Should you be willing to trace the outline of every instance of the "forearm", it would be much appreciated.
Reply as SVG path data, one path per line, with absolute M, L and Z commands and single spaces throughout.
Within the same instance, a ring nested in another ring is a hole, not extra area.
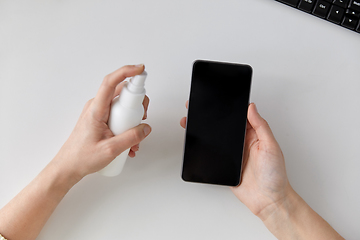
M 71 178 L 70 175 L 63 171 L 53 161 L 27 186 L 3 208 L 0 211 L 0 233 L 10 240 L 35 239 L 38 235 L 48 219 L 63 198 L 70 189 L 78 180 Z
M 279 239 L 303 239 L 310 240 L 314 239 L 319 240 L 323 239 L 328 240 L 343 239 L 327 222 L 312 209 L 310 207 L 290 186 L 289 193 L 285 200 L 268 207 L 268 208 L 260 217 L 268 229 Z

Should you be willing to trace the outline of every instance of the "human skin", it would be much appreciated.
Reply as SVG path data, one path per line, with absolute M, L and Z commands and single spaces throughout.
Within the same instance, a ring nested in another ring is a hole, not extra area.
M 122 81 L 129 77 L 137 75 L 144 71 L 144 65 L 129 65 L 121 68 L 106 76 L 101 85 L 95 98 L 88 101 L 85 106 L 73 131 L 68 139 L 54 158 L 38 175 L 32 182 L 28 185 L 6 205 L 0 211 L 0 233 L 9 240 L 32 240 L 36 238 L 48 219 L 62 199 L 71 188 L 83 178 L 87 175 L 98 171 L 105 167 L 117 156 L 126 149 L 131 148 L 129 155 L 131 157 L 135 157 L 135 152 L 139 150 L 139 144 L 151 131 L 150 125 L 142 124 L 115 137 L 107 125 L 112 99 L 119 94 L 123 86 Z M 146 118 L 146 114 L 150 99 L 146 96 L 143 103 L 145 111 L 144 118 Z
M 248 120 L 245 139 L 242 180 L 240 186 L 230 188 L 238 199 L 250 209 L 254 214 L 260 218 L 268 229 L 279 239 L 329 240 L 336 239 L 344 239 L 321 217 L 294 191 L 289 182 L 286 172 L 284 156 L 267 122 L 260 116 L 254 103 L 251 103 L 248 108 Z M 186 126 L 186 119 L 185 117 L 180 120 L 180 125 L 185 128 Z
M 107 123 L 112 99 L 120 92 L 122 87 L 121 83 L 125 78 L 140 74 L 144 69 L 143 65 L 137 66 L 126 66 L 106 76 L 95 98 L 89 101 L 85 106 L 79 120 L 69 138 L 54 158 L 37 177 L 5 206 L 0 211 L 0 233 L 10 240 L 35 239 L 54 210 L 69 190 L 86 175 L 96 172 L 104 167 L 123 151 L 131 147 L 130 156 L 134 156 L 139 147 L 139 143 L 151 132 L 151 128 L 147 124 L 143 124 L 115 137 L 108 128 Z M 278 144 L 275 139 L 267 122 L 259 115 L 254 104 L 250 104 L 248 111 L 248 120 L 244 152 L 244 162 L 242 182 L 239 186 L 231 188 L 237 198 L 242 202 L 257 216 L 262 220 L 267 228 L 279 239 L 343 239 L 331 226 L 312 209 L 306 203 L 292 188 L 287 178 L 284 157 Z M 150 100 L 146 97 L 143 103 L 146 112 Z M 187 118 L 182 118 L 180 124 L 185 128 Z

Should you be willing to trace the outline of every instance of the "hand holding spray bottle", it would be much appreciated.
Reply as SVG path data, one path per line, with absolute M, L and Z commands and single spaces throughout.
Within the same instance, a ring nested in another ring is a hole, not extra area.
M 109 116 L 108 125 L 110 129 L 114 135 L 118 135 L 140 124 L 144 114 L 144 108 L 142 104 L 146 93 L 144 86 L 147 75 L 146 70 L 142 74 L 132 77 L 130 81 L 126 83 L 121 91 L 120 95 L 113 99 Z M 105 176 L 116 176 L 120 174 L 122 170 L 129 153 L 130 149 L 127 149 L 114 159 L 111 163 L 98 172 Z

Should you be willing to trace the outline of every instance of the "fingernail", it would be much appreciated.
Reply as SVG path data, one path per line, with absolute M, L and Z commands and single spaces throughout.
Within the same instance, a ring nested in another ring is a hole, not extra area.
M 252 103 L 254 106 L 256 112 L 258 113 L 258 111 L 255 103 Z
M 145 129 L 143 130 L 146 137 L 151 131 L 151 128 L 147 125 L 143 128 Z
M 144 64 L 139 64 L 135 65 L 135 67 L 141 68 L 144 67 Z

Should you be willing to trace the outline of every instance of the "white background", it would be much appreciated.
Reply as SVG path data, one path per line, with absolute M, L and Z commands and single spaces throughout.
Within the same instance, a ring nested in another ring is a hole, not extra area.
M 189 93 L 192 63 L 197 58 L 250 64 L 254 70 L 251 100 L 257 103 L 259 112 L 267 119 L 285 155 L 288 175 L 293 188 L 346 239 L 359 239 L 360 193 L 359 125 L 360 87 L 360 35 L 271 0 L 193 0 L 171 1 L 119 0 L 115 1 L 57 0 L 12 1 L 1 0 L 0 8 L 0 206 L 4 205 L 32 180 L 55 155 L 70 134 L 86 101 L 94 97 L 104 76 L 125 64 L 145 63 L 148 74 L 146 89 L 151 100 L 147 121 L 153 128 L 152 134 L 143 142 L 136 158 L 128 161 L 122 174 L 114 178 L 108 178 L 95 174 L 87 177 L 72 189 L 58 207 L 39 236 L 38 240 L 84 239 L 275 239 L 258 218 L 251 213 L 226 187 L 186 183 L 180 179 L 184 131 L 179 125 L 180 118 L 186 115 L 185 103 Z

